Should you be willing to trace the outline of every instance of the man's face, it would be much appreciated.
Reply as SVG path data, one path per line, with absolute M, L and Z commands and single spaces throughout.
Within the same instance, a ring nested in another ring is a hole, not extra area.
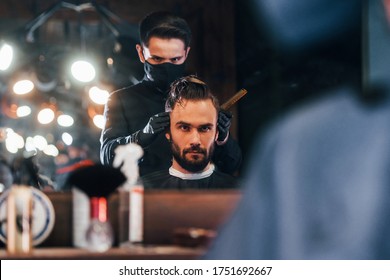
M 170 133 L 166 134 L 167 139 L 171 140 L 172 151 L 173 155 L 173 162 L 172 166 L 177 170 L 186 173 L 202 172 L 209 166 L 214 147 L 215 140 L 217 136 L 217 112 L 210 99 L 205 100 L 193 101 L 183 100 L 182 104 L 176 104 L 173 110 L 170 114 Z
M 143 64 L 147 60 L 151 64 L 160 64 L 164 63 L 181 64 L 186 60 L 190 48 L 185 48 L 185 44 L 182 40 L 173 38 L 174 39 L 166 39 L 155 37 L 151 37 L 149 41 L 149 45 L 148 47 L 137 44 L 136 47 L 140 60 Z

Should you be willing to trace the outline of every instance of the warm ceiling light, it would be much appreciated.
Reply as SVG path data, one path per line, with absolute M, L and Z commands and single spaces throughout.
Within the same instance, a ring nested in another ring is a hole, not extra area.
M 48 145 L 47 141 L 44 137 L 40 135 L 37 135 L 33 137 L 33 142 L 35 147 L 40 150 L 43 151 L 46 147 Z
M 44 149 L 43 152 L 47 155 L 55 157 L 58 156 L 59 152 L 56 146 L 52 144 L 47 145 Z
M 22 106 L 18 107 L 16 111 L 16 115 L 19 117 L 23 117 L 27 116 L 31 114 L 31 108 L 28 106 Z
M 12 130 L 8 130 L 6 141 L 5 140 L 6 148 L 10 153 L 16 153 L 18 150 L 23 148 L 24 146 L 24 141 L 23 137 L 16 133 Z
M 70 145 L 73 143 L 73 138 L 69 133 L 65 132 L 64 132 L 61 137 L 63 142 L 67 145 L 69 146 Z
M 73 125 L 74 123 L 74 119 L 70 115 L 66 115 L 65 114 L 58 116 L 57 121 L 57 123 L 61 126 L 65 127 L 69 127 Z
M 29 136 L 29 137 L 26 138 L 25 150 L 28 152 L 36 152 L 36 147 L 35 147 L 33 138 Z
M 105 124 L 104 116 L 99 114 L 93 117 L 93 122 L 97 128 L 103 129 Z
M 5 145 L 6 148 L 8 152 L 12 153 L 13 154 L 17 153 L 18 152 L 18 148 L 16 146 L 12 141 L 8 140 L 6 140 Z
M 12 62 L 13 58 L 13 47 L 8 44 L 5 43 L 1 46 L 0 51 L 0 70 L 3 71 L 7 70 L 10 66 Z
M 55 116 L 55 114 L 53 110 L 49 108 L 44 108 L 46 109 L 43 109 L 39 112 L 37 117 L 38 121 L 42 124 L 47 124 L 53 121 Z
M 27 79 L 25 80 L 20 80 L 14 84 L 13 89 L 14 93 L 20 95 L 26 94 L 30 92 L 34 89 L 34 85 L 32 81 Z
M 97 104 L 102 105 L 106 104 L 109 96 L 109 92 L 107 90 L 103 90 L 97 87 L 98 86 L 94 86 L 90 88 L 89 92 L 89 96 L 92 101 Z
M 84 60 L 80 60 L 75 62 L 74 62 L 71 67 L 71 72 L 74 78 L 79 81 L 82 82 L 88 82 L 92 81 L 95 77 L 96 76 L 96 72 L 94 66 L 89 62 Z

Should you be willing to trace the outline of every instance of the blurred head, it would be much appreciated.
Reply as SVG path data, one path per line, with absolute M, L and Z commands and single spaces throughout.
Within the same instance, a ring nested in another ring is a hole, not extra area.
M 215 141 L 218 135 L 217 127 L 217 123 L 219 107 L 218 101 L 205 83 L 195 76 L 188 76 L 175 81 L 172 85 L 166 104 L 166 111 L 170 113 L 170 128 L 165 137 L 170 141 L 173 155 L 173 162 L 172 167 L 184 173 L 195 173 L 204 171 L 209 167 L 214 149 Z
M 350 31 L 355 29 L 360 22 L 361 10 L 361 0 L 347 0 L 343 1 L 335 0 L 302 0 L 298 1 L 282 0 L 250 0 L 250 10 L 253 14 L 256 20 L 256 24 L 260 29 L 264 30 L 269 37 L 276 48 L 288 52 L 302 52 L 311 51 L 315 49 L 332 43 L 340 38 L 346 36 Z

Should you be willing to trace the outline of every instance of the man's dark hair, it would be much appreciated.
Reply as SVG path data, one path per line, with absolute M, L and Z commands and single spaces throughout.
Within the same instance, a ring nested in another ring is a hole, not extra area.
M 189 47 L 191 39 L 191 31 L 187 23 L 184 19 L 165 11 L 161 11 L 148 14 L 140 23 L 139 30 L 140 42 L 148 48 L 150 37 L 157 37 L 167 39 L 176 38 L 181 40 L 185 43 L 185 48 Z
M 201 100 L 210 99 L 218 112 L 220 108 L 218 100 L 212 93 L 210 89 L 205 82 L 200 79 L 194 75 L 183 77 L 178 79 L 172 83 L 168 97 L 166 101 L 165 107 L 165 111 L 169 112 L 173 110 L 176 104 L 181 104 L 182 100 Z

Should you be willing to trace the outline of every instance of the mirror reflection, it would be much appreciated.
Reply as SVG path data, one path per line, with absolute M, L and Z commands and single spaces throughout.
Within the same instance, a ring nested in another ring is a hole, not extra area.
M 268 38 L 255 1 L 240 3 L 236 1 L 194 1 L 188 4 L 178 0 L 156 2 L 152 1 L 65 1 L 37 0 L 32 3 L 23 3 L 17 6 L 5 3 L 0 13 L 0 87 L 1 103 L 0 126 L 0 151 L 5 161 L 12 167 L 21 158 L 32 157 L 34 168 L 39 171 L 41 188 L 64 191 L 67 176 L 76 168 L 102 162 L 111 165 L 117 143 L 138 142 L 145 150 L 144 161 L 140 163 L 141 174 L 156 171 L 152 165 L 161 164 L 160 168 L 169 168 L 172 161 L 171 153 L 159 153 L 164 149 L 170 151 L 165 132 L 159 132 L 158 139 L 149 143 L 148 138 L 156 128 L 153 123 L 153 116 L 164 112 L 164 96 L 157 107 L 142 103 L 132 103 L 135 108 L 122 108 L 110 94 L 118 90 L 155 78 L 146 76 L 165 63 L 186 66 L 179 76 L 194 74 L 206 82 L 221 105 L 241 88 L 248 89 L 248 94 L 230 108 L 225 116 L 219 116 L 217 144 L 233 140 L 238 147 L 234 150 L 218 152 L 213 161 L 217 169 L 239 178 L 244 172 L 256 135 L 263 132 L 267 126 L 285 112 L 328 89 L 338 86 L 348 80 L 360 84 L 360 30 L 349 32 L 345 39 L 350 44 L 343 44 L 315 53 L 307 53 L 290 57 L 276 48 L 271 48 L 272 41 Z M 171 54 L 159 53 L 154 47 L 164 43 L 140 39 L 138 26 L 146 16 L 155 11 L 167 11 L 184 20 L 192 34 L 190 40 L 172 37 L 179 40 L 178 53 Z M 337 49 L 349 47 L 352 42 L 358 42 L 355 48 L 350 50 L 347 57 L 339 57 Z M 164 147 L 159 144 L 160 140 L 165 142 Z M 224 118 L 225 128 L 221 127 Z

